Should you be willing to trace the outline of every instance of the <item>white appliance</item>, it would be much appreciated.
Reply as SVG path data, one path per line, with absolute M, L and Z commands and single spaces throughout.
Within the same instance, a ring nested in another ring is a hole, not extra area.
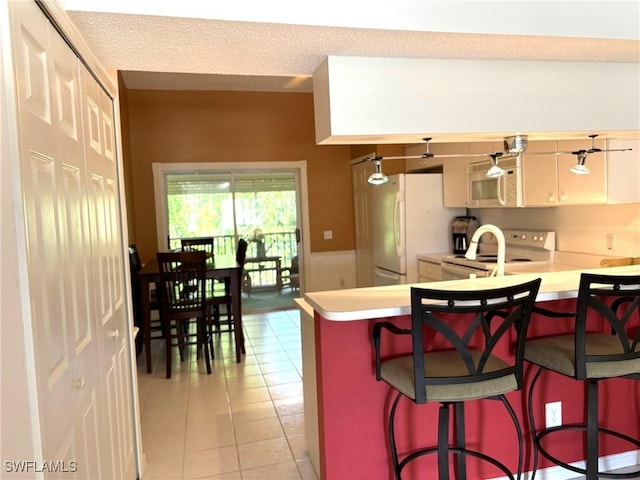
M 502 160 L 498 160 L 499 166 L 506 171 L 503 176 L 492 178 L 486 176 L 486 172 L 492 165 L 491 160 L 470 163 L 467 170 L 468 174 L 467 196 L 469 208 L 504 207 L 522 207 L 522 173 L 520 156 Z
M 397 174 L 388 176 L 388 182 L 374 187 L 372 197 L 373 225 L 373 242 L 375 277 L 375 286 L 418 283 L 418 254 L 452 251 L 450 230 L 452 219 L 457 216 L 466 214 L 464 208 L 444 208 L 443 203 L 443 179 L 441 174 L 422 174 Z
M 504 230 L 505 242 L 505 265 L 525 262 L 528 265 L 540 265 L 553 264 L 555 260 L 555 232 L 551 231 L 516 230 Z M 441 268 L 442 280 L 451 280 L 486 277 L 490 276 L 496 267 L 497 257 L 497 243 L 494 236 L 490 234 L 485 234 L 480 238 L 479 251 L 475 260 L 466 259 L 464 254 L 443 257 L 441 261 Z

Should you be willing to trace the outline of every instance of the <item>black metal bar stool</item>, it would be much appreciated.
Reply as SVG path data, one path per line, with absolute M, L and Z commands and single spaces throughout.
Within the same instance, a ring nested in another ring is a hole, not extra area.
M 576 312 L 556 312 L 536 307 L 534 312 L 550 317 L 575 317 L 575 332 L 526 341 L 524 359 L 538 367 L 530 385 L 528 395 L 528 415 L 532 433 L 534 449 L 533 479 L 537 468 L 539 453 L 555 464 L 585 476 L 589 480 L 600 478 L 635 478 L 640 476 L 640 471 L 624 473 L 607 473 L 598 471 L 599 434 L 614 436 L 640 448 L 640 441 L 623 433 L 600 427 L 598 420 L 598 386 L 602 380 L 616 378 L 640 379 L 640 275 L 626 276 L 592 274 L 582 273 L 580 282 Z M 586 423 L 570 424 L 536 430 L 533 410 L 534 404 L 534 389 L 544 369 L 586 383 Z M 542 442 L 543 438 L 551 437 L 555 431 L 580 430 L 585 432 L 586 468 L 580 468 L 556 457 Z
M 532 309 L 540 284 L 540 279 L 505 288 L 473 291 L 451 291 L 411 288 L 411 329 L 402 329 L 389 322 L 375 323 L 373 330 L 377 379 L 385 382 L 398 392 L 389 411 L 388 424 L 389 447 L 395 478 L 400 479 L 403 468 L 410 462 L 426 454 L 437 453 L 438 479 L 449 479 L 449 454 L 455 455 L 455 469 L 459 478 L 466 478 L 466 456 L 472 456 L 492 464 L 513 480 L 513 474 L 505 464 L 479 451 L 467 448 L 465 443 L 464 402 L 469 400 L 490 399 L 502 401 L 515 426 L 519 450 L 517 472 L 519 478 L 522 472 L 523 456 L 523 439 L 519 420 L 504 394 L 521 389 L 522 380 L 524 343 Z M 439 402 L 437 446 L 420 447 L 402 455 L 398 451 L 395 435 L 395 416 L 400 397 L 405 397 L 417 404 Z M 412 350 L 410 354 L 383 360 L 381 356 L 381 342 L 383 330 L 392 334 L 412 335 Z M 449 419 L 451 407 L 455 408 L 454 424 L 455 438 L 453 445 L 449 445 Z M 439 343 L 438 350 L 425 350 L 425 334 Z

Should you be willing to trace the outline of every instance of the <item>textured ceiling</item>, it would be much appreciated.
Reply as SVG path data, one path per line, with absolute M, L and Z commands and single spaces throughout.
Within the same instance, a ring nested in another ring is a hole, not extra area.
M 404 30 L 397 28 L 358 28 L 301 24 L 208 19 L 123 13 L 82 11 L 67 8 L 69 15 L 105 68 L 124 71 L 124 78 L 128 88 L 204 89 L 283 91 L 312 91 L 311 76 L 316 68 L 327 55 L 427 58 L 457 58 L 478 59 L 615 62 L 640 62 L 640 35 L 591 38 L 531 35 L 497 34 Z M 412 4 L 410 0 L 394 0 L 394 8 Z M 406 20 L 413 20 L 408 7 L 404 12 Z

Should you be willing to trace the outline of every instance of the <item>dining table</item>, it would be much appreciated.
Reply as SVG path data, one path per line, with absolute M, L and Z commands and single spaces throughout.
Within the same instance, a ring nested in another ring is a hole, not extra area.
M 208 258 L 206 264 L 206 278 L 221 280 L 229 285 L 231 296 L 231 310 L 234 328 L 233 329 L 235 344 L 236 362 L 241 363 L 241 355 L 245 353 L 244 336 L 242 325 L 242 308 L 241 299 L 243 267 L 237 261 L 234 255 L 215 255 Z M 144 265 L 138 273 L 138 280 L 140 284 L 140 299 L 142 311 L 143 331 L 147 373 L 152 373 L 151 346 L 151 340 L 150 336 L 151 326 L 150 291 L 150 286 L 154 284 L 159 285 L 160 280 L 160 272 L 157 260 L 154 258 Z

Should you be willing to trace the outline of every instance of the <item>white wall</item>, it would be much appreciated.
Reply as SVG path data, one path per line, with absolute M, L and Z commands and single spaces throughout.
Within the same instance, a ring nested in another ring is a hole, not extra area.
M 556 250 L 608 256 L 640 256 L 640 204 L 628 204 L 626 205 L 564 206 L 551 208 L 517 209 L 470 209 L 470 213 L 476 216 L 481 223 L 492 223 L 502 228 L 542 229 L 556 231 Z M 606 250 L 606 234 L 614 234 L 614 250 Z
M 355 262 L 355 251 L 335 251 L 331 252 L 312 253 L 307 258 L 304 268 L 305 284 L 304 288 L 306 292 L 334 290 L 356 287 Z
M 561 62 L 357 57 L 328 56 L 315 71 L 313 80 L 316 142 L 320 144 L 381 143 L 419 143 L 426 131 L 436 141 L 449 141 L 479 134 L 498 138 L 518 132 L 534 132 L 538 138 L 579 138 L 587 136 L 583 132 L 614 131 L 640 131 L 640 65 L 635 63 Z M 603 103 L 593 101 L 607 98 Z

